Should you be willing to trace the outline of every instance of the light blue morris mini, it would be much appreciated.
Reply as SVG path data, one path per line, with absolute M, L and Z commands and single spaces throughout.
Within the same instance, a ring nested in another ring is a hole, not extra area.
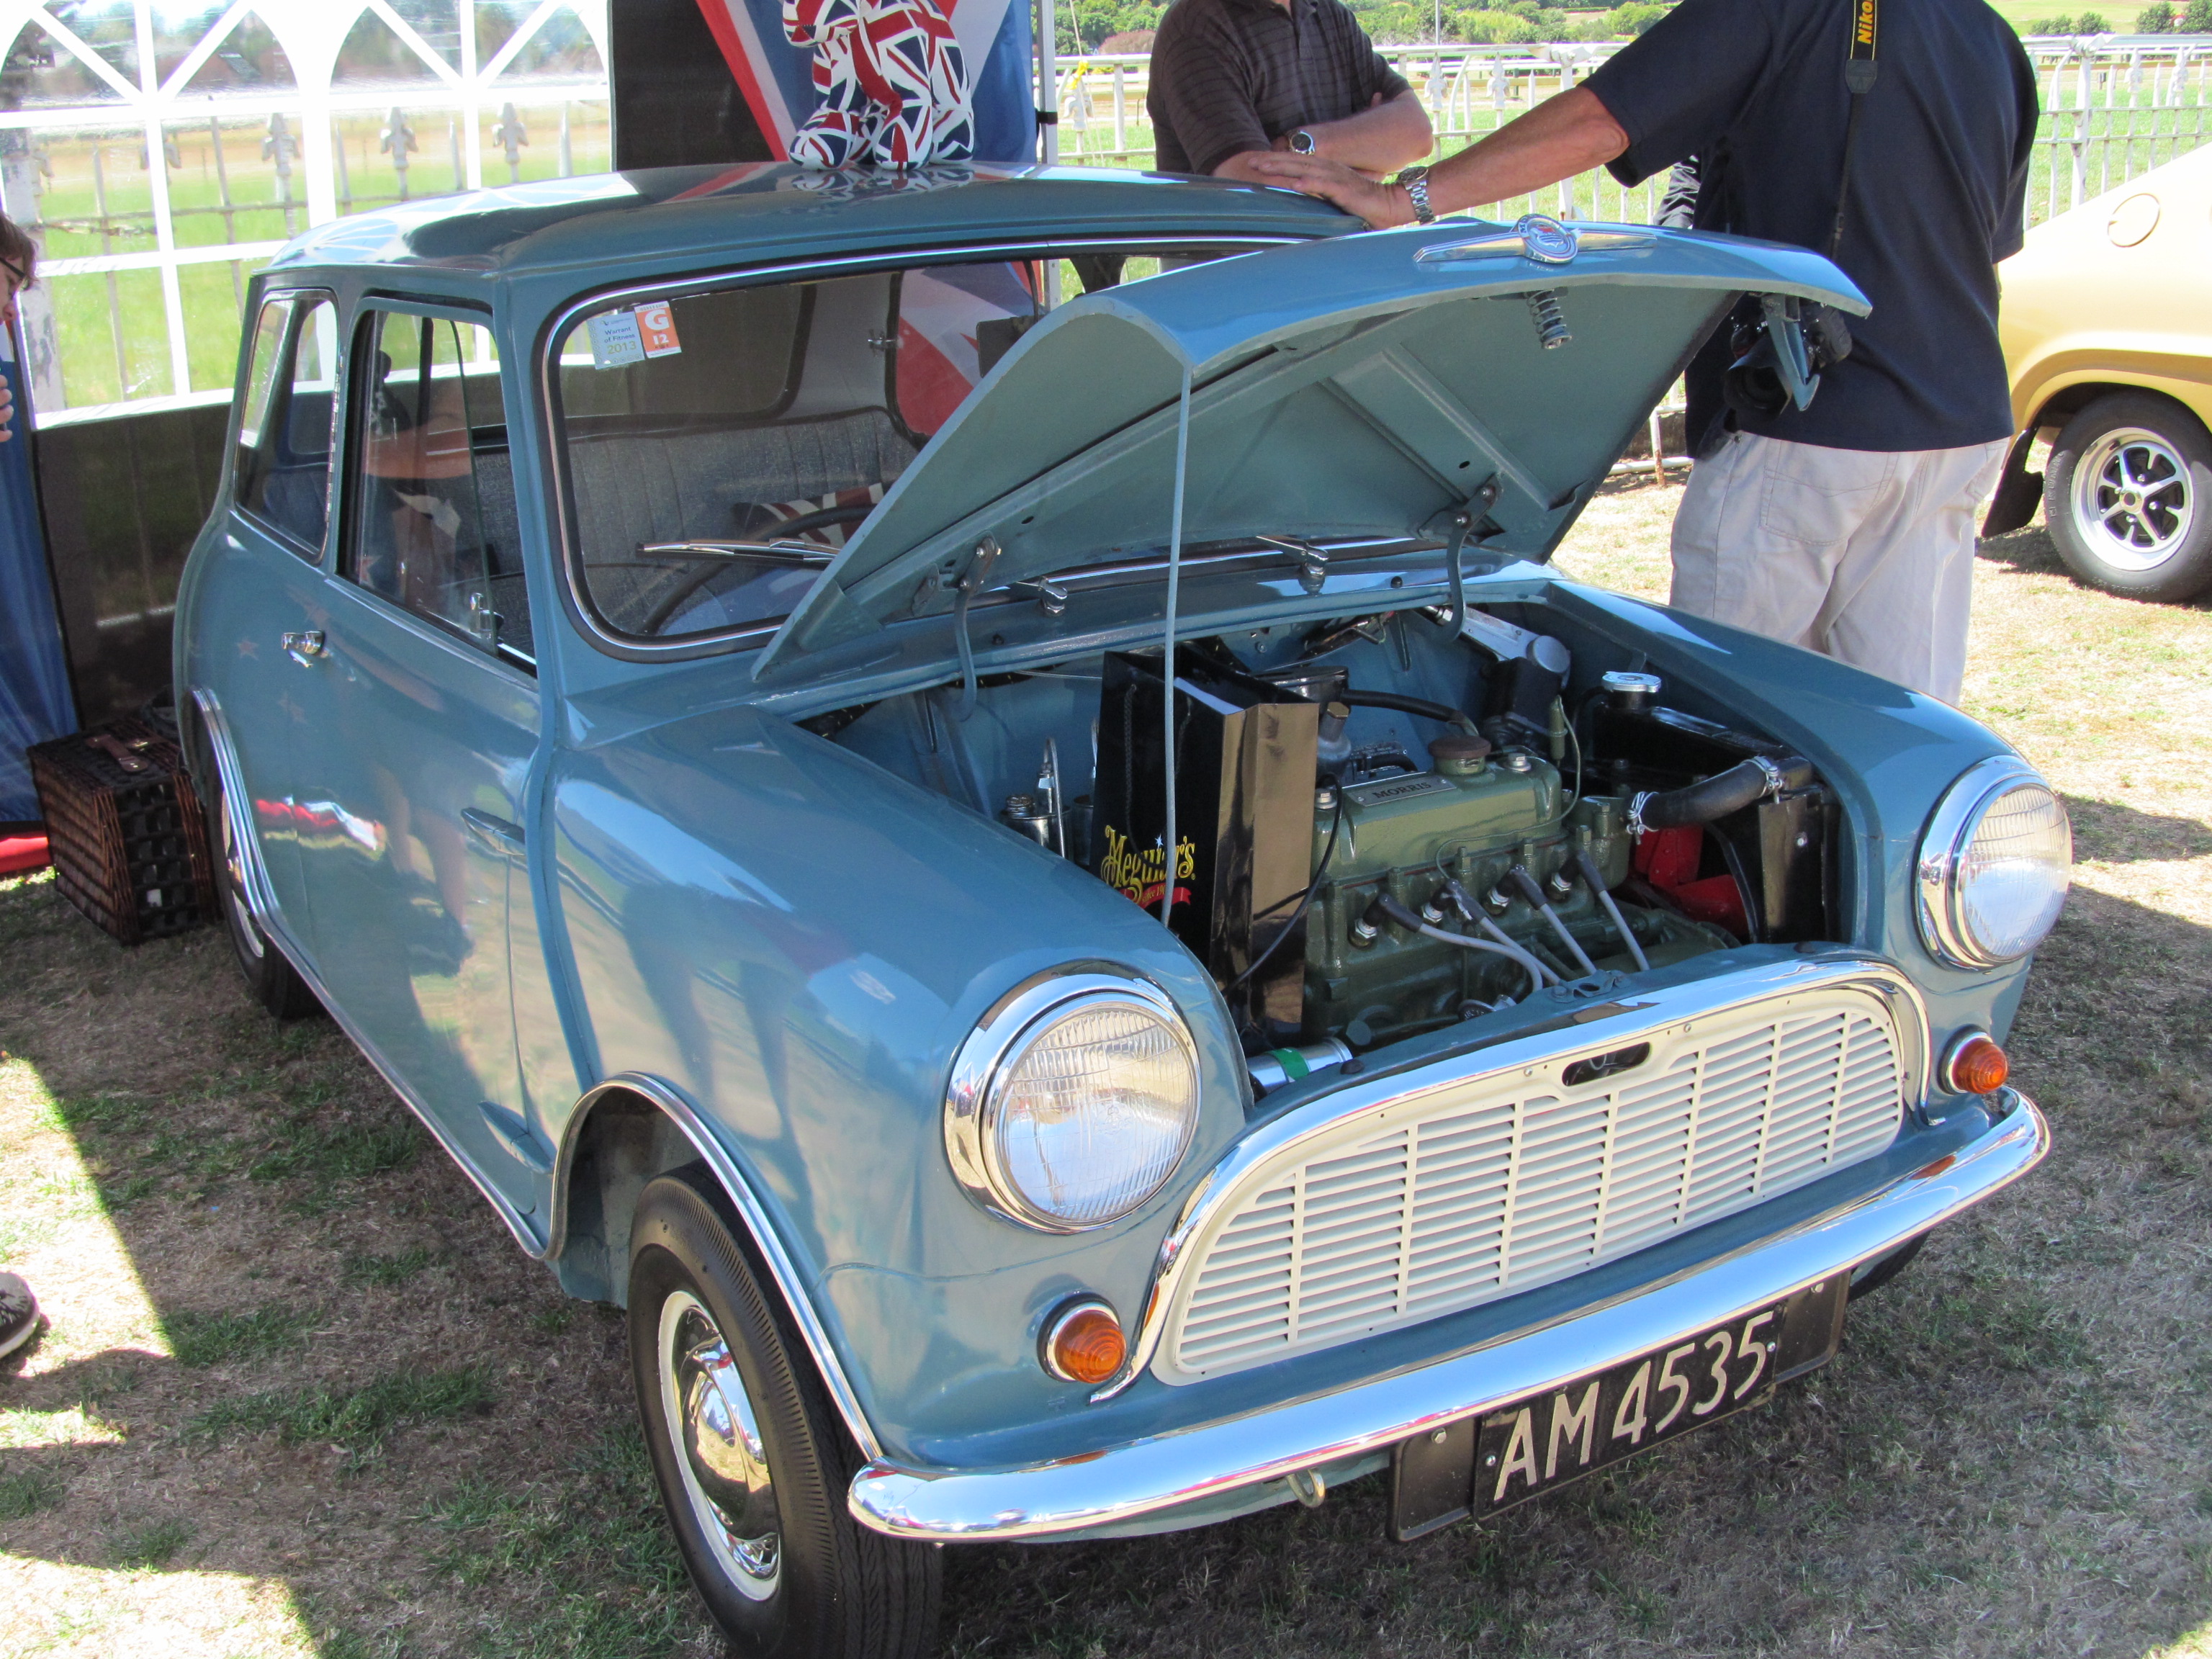
M 1370 234 L 1304 198 L 1200 181 L 980 169 L 874 179 L 763 167 L 630 174 L 501 191 L 338 222 L 293 243 L 255 282 L 223 501 L 195 550 L 178 611 L 179 702 L 228 873 L 229 930 L 253 991 L 279 1017 L 326 1007 L 570 1293 L 627 1306 L 639 1404 L 677 1538 L 712 1613 L 744 1654 L 908 1655 L 929 1643 L 944 1543 L 1118 1537 L 1195 1526 L 1380 1477 L 1397 1538 L 1507 1506 L 1744 1407 L 1833 1354 L 1850 1297 L 1896 1272 L 1931 1228 L 2030 1170 L 2048 1139 L 1997 1046 L 2067 885 L 2069 831 L 2057 798 L 2002 741 L 1954 710 L 1820 657 L 1558 578 L 1543 564 L 1702 336 L 1745 295 L 1864 307 L 1835 270 L 1802 251 L 1638 228 L 1467 221 Z

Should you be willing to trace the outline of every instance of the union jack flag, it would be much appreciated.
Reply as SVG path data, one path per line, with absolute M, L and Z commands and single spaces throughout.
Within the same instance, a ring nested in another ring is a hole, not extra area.
M 1004 0 L 698 0 L 758 125 L 778 157 L 834 167 L 860 161 L 898 167 L 959 159 L 1027 163 L 1037 157 L 1029 9 Z

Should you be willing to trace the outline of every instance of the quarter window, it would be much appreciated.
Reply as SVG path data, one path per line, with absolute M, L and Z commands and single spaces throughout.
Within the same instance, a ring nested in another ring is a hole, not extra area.
M 366 346 L 360 379 L 352 535 L 346 574 L 368 591 L 526 665 L 534 658 L 520 558 L 496 346 L 489 330 L 474 323 L 398 312 L 371 312 L 365 320 Z
M 238 432 L 234 486 L 239 504 L 283 537 L 303 557 L 319 560 L 326 526 L 335 394 L 336 319 L 332 301 L 321 295 L 293 295 L 270 299 L 262 307 L 256 325 L 246 398 Z

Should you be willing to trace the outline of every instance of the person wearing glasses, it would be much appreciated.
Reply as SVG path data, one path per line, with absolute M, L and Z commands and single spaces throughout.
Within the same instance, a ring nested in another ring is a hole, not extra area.
M 1693 470 L 1673 528 L 1673 605 L 1701 616 L 1819 650 L 1920 691 L 1955 702 L 1964 676 L 1978 506 L 1995 482 L 2014 424 L 1998 334 L 1996 263 L 2021 246 L 2027 173 L 2039 114 L 2033 71 L 2016 33 L 1983 0 L 1686 0 L 1571 88 L 1440 163 L 1382 182 L 1322 157 L 1275 154 L 1251 158 L 1254 176 L 1322 197 L 1381 228 L 1522 197 L 1601 165 L 1627 187 L 1696 157 L 1695 179 L 1677 179 L 1668 204 L 1698 228 L 1793 244 L 1830 255 L 1872 303 L 1808 405 L 1760 397 L 1735 366 L 1747 347 L 1722 325 L 1686 371 Z
M 1430 118 L 1407 81 L 1381 57 L 1344 0 L 1176 0 L 1162 21 L 1150 59 L 1146 106 L 1155 125 L 1158 169 L 1279 185 L 1284 180 L 1258 177 L 1251 165 L 1260 156 L 1280 153 L 1328 160 L 1373 178 L 1420 161 L 1434 146 Z

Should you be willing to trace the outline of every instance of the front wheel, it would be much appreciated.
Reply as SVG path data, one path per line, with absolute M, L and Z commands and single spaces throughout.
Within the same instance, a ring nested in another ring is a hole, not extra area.
M 2118 594 L 2156 601 L 2185 601 L 2212 585 L 2212 441 L 2203 423 L 2178 403 L 2145 392 L 2119 392 L 2100 398 L 2081 410 L 2062 428 L 2044 474 L 2046 523 L 2063 560 L 2083 581 Z
M 710 1176 L 696 1166 L 651 1182 L 641 1195 L 633 1222 L 628 1328 L 636 1395 L 655 1474 L 681 1553 L 708 1609 L 744 1659 L 907 1659 L 927 1650 L 936 1626 L 941 1571 L 938 1549 L 884 1537 L 858 1526 L 847 1510 L 844 1493 L 859 1462 L 804 1353 L 726 1220 L 724 1203 Z

